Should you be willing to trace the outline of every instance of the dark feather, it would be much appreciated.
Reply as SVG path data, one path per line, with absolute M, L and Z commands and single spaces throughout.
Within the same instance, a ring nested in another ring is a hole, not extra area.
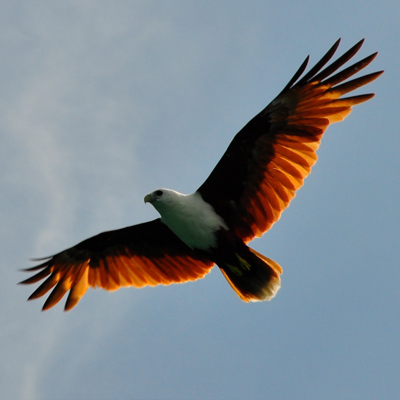
M 213 263 L 189 248 L 165 225 L 158 219 L 149 222 L 117 230 L 105 232 L 85 240 L 73 247 L 46 259 L 40 259 L 46 261 L 38 266 L 24 270 L 27 271 L 40 271 L 20 284 L 29 284 L 37 282 L 49 276 L 30 296 L 29 300 L 38 298 L 53 290 L 43 306 L 44 310 L 54 306 L 70 290 L 65 309 L 68 310 L 75 306 L 89 286 L 100 287 L 109 290 L 115 290 L 124 286 L 139 286 L 178 283 L 199 279 L 209 272 Z
M 212 205 L 218 214 L 222 216 L 232 229 L 246 242 L 261 235 L 275 223 L 303 183 L 317 159 L 316 153 L 322 136 L 329 124 L 342 120 L 350 113 L 352 106 L 369 99 L 374 95 L 370 94 L 339 98 L 344 94 L 354 90 L 376 79 L 383 71 L 377 72 L 342 83 L 368 65 L 375 58 L 376 53 L 331 76 L 357 53 L 363 44 L 362 40 L 321 71 L 335 53 L 339 44 L 339 39 L 314 67 L 300 79 L 306 63 L 302 65 L 282 92 L 261 112 L 248 123 L 234 138 L 224 154 L 208 178 L 198 189 L 204 200 Z M 286 189 L 291 191 L 289 196 Z

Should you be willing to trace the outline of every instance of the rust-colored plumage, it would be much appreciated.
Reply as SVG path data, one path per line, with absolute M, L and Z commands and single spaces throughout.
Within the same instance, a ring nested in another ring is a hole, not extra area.
M 333 76 L 329 76 L 355 55 L 362 45 L 362 40 L 323 71 L 318 73 L 333 55 L 339 44 L 339 39 L 323 58 L 299 81 L 295 83 L 306 67 L 308 57 L 286 87 L 262 112 L 255 117 L 238 133 L 209 177 L 199 189 L 205 201 L 211 203 L 219 214 L 235 228 L 239 236 L 246 242 L 262 235 L 279 219 L 282 211 L 286 209 L 317 160 L 316 151 L 323 135 L 329 124 L 343 120 L 351 111 L 352 106 L 366 101 L 375 95 L 369 94 L 340 98 L 341 96 L 362 86 L 376 79 L 383 71 L 373 73 L 345 83 L 342 82 L 363 69 L 376 57 L 377 53 L 371 55 Z M 227 177 L 222 171 L 232 171 Z
M 21 283 L 26 284 L 36 283 L 48 277 L 30 296 L 29 300 L 39 298 L 53 288 L 42 309 L 51 308 L 70 290 L 65 309 L 69 310 L 75 306 L 90 286 L 94 288 L 98 287 L 109 291 L 113 291 L 123 287 L 133 286 L 137 288 L 162 284 L 181 283 L 202 278 L 209 272 L 214 263 L 192 251 L 174 235 L 172 235 L 167 227 L 159 219 L 114 231 L 105 232 L 86 240 L 71 248 L 55 255 L 42 260 L 42 264 L 24 271 L 41 271 Z
M 362 45 L 362 40 L 324 69 L 339 45 L 338 40 L 322 59 L 307 73 L 301 78 L 308 61 L 308 57 L 282 92 L 260 113 L 255 117 L 236 135 L 223 156 L 210 175 L 197 191 L 225 222 L 231 236 L 246 243 L 268 230 L 280 217 L 311 170 L 317 159 L 316 153 L 323 135 L 329 124 L 343 120 L 350 113 L 353 106 L 370 99 L 374 94 L 341 97 L 375 80 L 383 71 L 373 73 L 345 82 L 349 78 L 367 66 L 375 57 L 376 53 L 336 73 L 341 67 L 355 55 Z M 43 260 L 42 264 L 25 270 L 39 273 L 21 283 L 30 284 L 46 279 L 28 299 L 37 299 L 53 289 L 42 309 L 52 308 L 69 290 L 65 310 L 73 308 L 91 285 L 111 291 L 126 286 L 140 287 L 184 282 L 204 277 L 217 262 L 226 278 L 243 301 L 269 299 L 276 293 L 282 268 L 275 262 L 247 247 L 234 254 L 230 261 L 218 263 L 221 257 L 217 250 L 209 253 L 190 248 L 158 219 L 150 222 L 100 234 L 84 241 L 69 249 Z M 253 278 L 246 255 L 250 255 L 268 267 L 268 271 Z M 255 287 L 262 278 L 264 293 L 260 295 Z M 236 261 L 243 271 L 237 271 Z M 253 281 L 245 283 L 246 276 Z

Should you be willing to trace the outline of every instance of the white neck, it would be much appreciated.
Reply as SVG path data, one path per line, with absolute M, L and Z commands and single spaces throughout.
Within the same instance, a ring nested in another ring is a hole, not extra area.
M 187 245 L 191 248 L 206 250 L 216 246 L 216 233 L 220 228 L 228 229 L 223 219 L 216 213 L 211 205 L 203 200 L 200 194 L 196 192 L 186 195 L 168 189 L 168 196 L 166 196 L 165 189 L 163 189 L 164 193 L 163 197 L 163 201 L 153 203 L 154 207 L 157 209 L 161 216 L 161 221 L 165 224 Z

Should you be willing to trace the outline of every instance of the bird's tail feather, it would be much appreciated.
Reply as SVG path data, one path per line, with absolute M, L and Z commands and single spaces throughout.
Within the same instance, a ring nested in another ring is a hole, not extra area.
M 283 271 L 279 264 L 254 250 L 255 249 L 248 248 L 250 251 L 244 259 L 236 253 L 238 264 L 236 265 L 226 264 L 220 269 L 230 285 L 241 299 L 246 302 L 255 301 L 271 300 L 277 293 L 280 287 L 280 275 Z

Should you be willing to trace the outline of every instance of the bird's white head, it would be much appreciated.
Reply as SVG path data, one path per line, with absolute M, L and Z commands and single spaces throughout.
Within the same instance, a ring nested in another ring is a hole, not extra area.
M 152 204 L 162 216 L 166 211 L 174 208 L 180 203 L 182 199 L 185 195 L 173 190 L 164 188 L 160 188 L 146 195 L 143 202 Z
M 191 194 L 183 194 L 170 189 L 160 188 L 145 196 L 144 201 L 152 204 L 161 215 L 161 221 L 167 225 L 179 238 L 191 248 L 206 250 L 216 245 L 216 239 L 215 232 L 221 228 L 228 229 L 222 218 L 216 214 L 212 206 L 204 201 L 199 193 L 195 192 Z

